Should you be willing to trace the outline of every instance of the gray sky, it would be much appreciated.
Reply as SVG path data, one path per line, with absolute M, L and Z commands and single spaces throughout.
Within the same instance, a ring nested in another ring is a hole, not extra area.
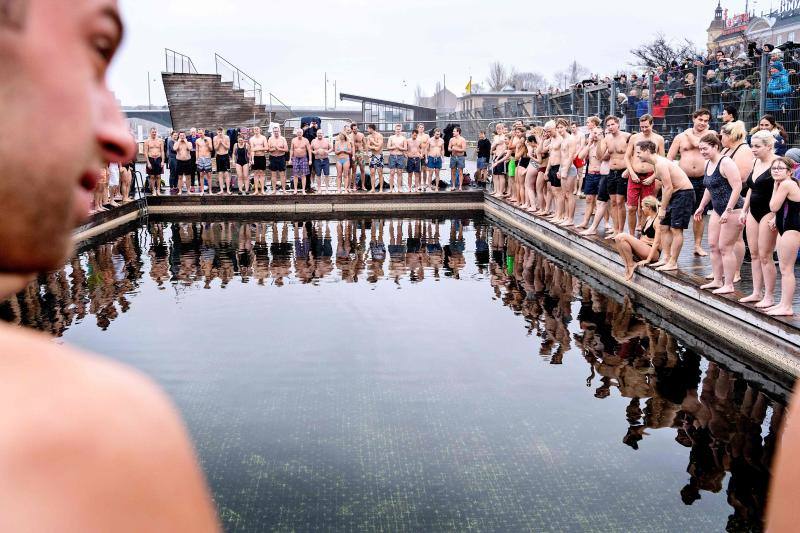
M 110 73 L 110 85 L 124 105 L 148 104 L 147 72 L 150 72 L 152 104 L 166 103 L 159 72 L 164 69 L 164 47 L 190 55 L 200 72 L 214 72 L 213 52 L 217 52 L 262 83 L 263 87 L 290 105 L 323 106 L 325 70 L 331 83 L 327 96 L 331 105 L 334 79 L 340 92 L 411 102 L 418 83 L 428 95 L 445 76 L 448 88 L 460 96 L 469 78 L 483 83 L 490 63 L 499 59 L 521 71 L 538 71 L 551 80 L 555 71 L 562 70 L 574 59 L 600 75 L 612 74 L 633 60 L 628 51 L 660 31 L 672 39 L 688 38 L 702 47 L 718 0 L 675 0 L 671 2 L 608 0 L 601 2 L 577 0 L 550 2 L 515 0 L 464 0 L 459 3 L 443 0 L 399 0 L 390 4 L 384 0 L 336 0 L 293 2 L 242 0 L 119 0 L 128 32 Z M 722 4 L 733 14 L 744 10 L 745 0 L 730 0 Z M 769 0 L 760 0 L 755 9 L 769 8 Z

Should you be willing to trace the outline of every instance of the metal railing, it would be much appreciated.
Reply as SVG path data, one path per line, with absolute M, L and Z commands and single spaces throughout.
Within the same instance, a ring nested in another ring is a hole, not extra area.
M 232 82 L 234 89 L 244 91 L 245 96 L 254 97 L 256 105 L 262 105 L 263 96 L 263 90 L 261 84 L 250 76 L 217 53 L 214 54 L 215 64 L 215 73 L 221 76 L 222 81 L 227 82 Z
M 190 57 L 168 48 L 165 48 L 165 73 L 176 73 L 197 74 L 198 72 L 193 62 Z

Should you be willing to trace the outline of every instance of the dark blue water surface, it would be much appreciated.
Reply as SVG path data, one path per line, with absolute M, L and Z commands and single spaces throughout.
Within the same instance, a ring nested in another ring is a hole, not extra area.
M 484 219 L 361 219 L 343 220 L 251 221 L 233 220 L 143 222 L 87 244 L 62 270 L 43 276 L 20 295 L 0 305 L 2 318 L 54 333 L 70 343 L 105 354 L 146 372 L 169 392 L 188 423 L 227 531 L 579 531 L 743 531 L 761 529 L 771 459 L 785 412 L 785 394 L 766 380 L 749 380 L 718 358 L 710 359 L 688 347 L 695 345 L 639 316 L 628 299 L 595 281 L 580 279 Z

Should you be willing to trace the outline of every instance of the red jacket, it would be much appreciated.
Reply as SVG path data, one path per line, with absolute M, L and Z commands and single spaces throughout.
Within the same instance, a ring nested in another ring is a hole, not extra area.
M 662 119 L 666 117 L 665 116 L 666 109 L 669 104 L 669 97 L 665 92 L 660 99 L 655 99 L 653 102 L 652 117 Z

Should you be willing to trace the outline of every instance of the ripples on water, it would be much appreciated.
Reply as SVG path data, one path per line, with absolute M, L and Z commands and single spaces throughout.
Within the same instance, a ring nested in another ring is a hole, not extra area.
M 547 529 L 674 530 L 761 530 L 770 465 L 786 401 L 687 347 L 680 339 L 637 315 L 629 300 L 596 283 L 581 280 L 484 220 L 358 219 L 346 220 L 151 222 L 89 243 L 60 270 L 42 276 L 14 298 L 0 304 L 2 319 L 48 332 L 140 368 L 162 384 L 174 398 L 189 424 L 227 530 L 236 531 L 279 529 L 497 530 Z

